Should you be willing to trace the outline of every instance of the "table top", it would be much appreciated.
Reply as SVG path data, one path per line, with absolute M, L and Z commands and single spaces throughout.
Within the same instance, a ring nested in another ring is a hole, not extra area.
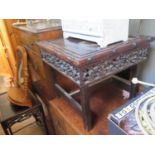
M 19 114 L 23 112 L 24 112 L 24 111 L 29 109 L 29 107 L 16 106 L 16 105 L 10 103 L 8 97 L 7 93 L 6 93 L 2 95 L 0 95 L 0 122 L 2 122 Z
M 129 40 L 123 42 L 115 43 L 103 48 L 100 48 L 100 46 L 93 42 L 81 40 L 82 39 L 68 38 L 66 39 L 62 38 L 52 41 L 53 40 L 44 41 L 40 41 L 36 43 L 41 49 L 54 55 L 78 67 L 105 59 L 105 60 L 112 56 L 116 55 L 120 55 L 121 53 L 125 53 L 130 52 L 130 51 L 140 47 L 141 48 L 149 46 L 149 44 L 151 40 L 151 38 L 143 37 L 139 37 L 135 38 L 129 38 Z
M 12 117 L 13 116 L 14 116 L 23 111 L 29 108 L 25 107 L 16 106 L 10 103 L 8 99 L 7 92 L 6 94 L 0 95 L 0 121 L 2 121 Z

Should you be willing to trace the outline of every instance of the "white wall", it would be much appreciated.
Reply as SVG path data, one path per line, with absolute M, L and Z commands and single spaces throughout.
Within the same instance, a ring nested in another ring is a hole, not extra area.
M 144 35 L 155 36 L 155 19 L 145 19 L 141 20 L 137 19 L 138 20 L 134 19 L 136 20 L 130 20 L 129 33 L 129 34 L 134 35 L 132 34 L 137 35 L 137 34 Z M 145 81 L 155 83 L 155 41 L 151 43 L 151 50 L 149 58 L 146 62 L 142 64 L 142 66 L 140 78 Z

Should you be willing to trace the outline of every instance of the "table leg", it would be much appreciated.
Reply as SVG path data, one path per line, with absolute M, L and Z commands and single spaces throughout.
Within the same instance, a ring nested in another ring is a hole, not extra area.
M 7 135 L 12 135 L 13 134 L 11 129 L 7 124 L 2 122 L 1 125 L 6 136 Z
M 37 107 L 37 112 L 34 114 L 33 115 L 36 121 L 36 122 L 38 125 L 43 127 L 47 135 L 48 134 L 49 134 L 48 128 L 46 122 L 44 112 L 42 106 L 43 105 L 41 105 Z
M 49 134 L 49 133 L 47 125 L 45 118 L 44 112 L 42 107 L 40 107 L 41 115 L 41 120 L 45 131 L 48 136 Z
M 57 96 L 60 96 L 60 94 L 56 88 L 55 85 L 57 82 L 57 75 L 56 71 L 52 68 L 52 86 Z
M 138 91 L 138 86 L 134 84 L 131 83 L 130 94 L 130 98 L 131 98 L 135 97 Z M 138 70 L 138 65 L 136 65 L 132 67 L 131 70 L 130 75 L 130 79 L 132 79 L 134 77 L 138 77 L 138 73 L 139 75 Z
M 88 95 L 88 91 L 87 87 L 82 87 L 80 88 L 81 96 L 81 101 L 82 111 L 84 123 L 84 127 L 86 130 L 90 130 L 92 127 L 92 118 L 90 109 L 89 104 Z
M 13 135 L 11 128 L 12 127 L 8 127 L 8 128 L 10 135 Z

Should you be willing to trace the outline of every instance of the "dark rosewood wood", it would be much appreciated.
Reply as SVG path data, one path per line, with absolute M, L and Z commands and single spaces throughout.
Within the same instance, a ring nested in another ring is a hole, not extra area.
M 97 44 L 90 42 L 83 43 L 81 40 L 77 39 L 65 39 L 61 38 L 53 41 L 45 41 L 37 42 L 37 45 L 47 52 L 51 53 L 51 54 L 55 55 L 61 59 L 74 65 L 77 67 L 81 67 L 82 66 L 91 64 L 102 60 L 106 60 L 111 58 L 112 57 L 118 56 L 122 54 L 125 54 L 130 53 L 134 50 L 140 48 L 145 48 L 149 46 L 149 39 L 145 38 L 132 38 L 125 42 L 115 44 L 108 47 L 102 48 L 100 48 Z
M 8 97 L 7 94 L 0 95 L 0 100 L 1 104 L 0 105 L 0 109 L 1 115 L 0 122 L 5 133 L 5 134 L 9 135 L 10 133 L 11 135 L 14 134 L 11 129 L 11 128 L 14 124 L 25 120 L 31 117 L 32 116 L 34 116 L 37 122 L 44 127 L 46 135 L 47 133 L 48 135 L 48 130 L 44 115 L 44 113 L 41 102 L 40 102 L 34 94 L 31 93 L 33 92 L 29 92 L 31 99 L 32 103 L 32 107 L 26 107 L 16 106 L 12 104 L 8 101 Z
M 143 37 L 136 38 L 132 38 L 125 42 L 117 43 L 102 49 L 96 44 L 91 42 L 85 41 L 78 39 L 65 39 L 61 38 L 53 41 L 40 41 L 36 44 L 41 48 L 41 52 L 43 61 L 53 68 L 55 70 L 76 84 L 80 88 L 81 99 L 79 105 L 82 107 L 76 106 L 75 100 L 74 102 L 73 96 L 68 93 L 64 91 L 65 97 L 68 97 L 68 99 L 77 109 L 81 109 L 80 111 L 83 117 L 85 129 L 89 130 L 93 127 L 92 114 L 89 107 L 89 102 L 88 100 L 90 87 L 100 82 L 104 81 L 104 79 L 120 72 L 128 68 L 138 64 L 143 61 L 147 59 L 149 51 L 149 47 L 151 38 Z M 62 92 L 62 89 L 58 89 Z M 59 87 L 57 83 L 57 88 Z
M 131 39 L 130 42 L 126 42 L 121 44 L 115 45 L 115 49 L 113 46 L 113 50 L 109 50 L 107 53 L 107 48 L 99 50 L 98 52 L 95 50 L 93 55 L 92 51 L 90 56 L 89 53 L 88 53 L 84 55 L 88 57 L 86 58 L 82 57 L 79 59 L 76 58 L 76 55 L 72 56 L 72 51 L 73 53 L 74 47 L 72 50 L 68 47 L 73 46 L 71 41 L 70 40 L 71 44 L 68 43 L 65 47 L 58 47 L 53 50 L 51 47 L 55 46 L 55 41 L 51 41 L 49 47 L 48 45 L 48 41 L 39 42 L 38 44 L 42 49 L 42 53 L 43 61 L 44 61 L 56 70 L 65 76 L 69 78 L 79 86 L 81 81 L 80 76 L 80 71 L 84 72 L 82 79 L 84 80 L 86 84 L 91 83 L 94 81 L 104 77 L 111 74 L 115 74 L 132 66 L 141 62 L 147 58 L 149 46 L 149 41 L 146 39 L 142 38 L 140 44 L 139 42 L 140 38 L 138 39 Z M 97 57 L 98 53 L 100 54 L 101 52 L 100 58 L 101 60 L 97 59 Z M 66 54 L 66 53 L 63 49 L 67 50 L 65 51 L 70 51 L 70 54 Z M 81 63 L 81 60 L 85 62 L 84 67 Z M 129 45 L 133 46 L 135 47 L 130 48 Z M 136 46 L 132 43 L 137 43 L 137 45 Z M 80 54 L 78 55 L 83 56 L 84 54 Z M 81 49 L 79 44 L 79 50 Z M 84 48 L 84 45 L 81 47 Z M 86 50 L 89 50 L 86 48 L 85 46 Z M 115 51 L 114 53 L 111 51 Z M 110 48 L 109 46 L 108 49 Z M 49 51 L 50 48 L 50 53 Z

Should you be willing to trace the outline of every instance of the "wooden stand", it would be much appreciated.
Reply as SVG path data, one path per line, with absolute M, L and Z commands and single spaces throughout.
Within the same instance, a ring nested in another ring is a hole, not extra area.
M 33 104 L 32 103 L 32 107 L 26 107 L 16 106 L 12 104 L 8 101 L 7 94 L 0 95 L 1 102 L 0 106 L 0 110 L 1 114 L 0 122 L 4 131 L 6 135 L 10 135 L 15 134 L 12 131 L 12 126 L 16 123 L 21 122 L 33 116 L 35 117 L 37 123 L 43 126 L 44 129 L 46 134 L 49 134 L 45 119 L 44 115 L 44 111 L 43 110 L 42 105 L 34 94 L 31 93 L 33 92 L 29 92 L 29 95 Z
M 27 54 L 25 48 L 21 46 L 18 46 L 16 50 L 16 67 L 15 78 L 15 82 L 14 80 L 15 85 L 14 87 L 10 87 L 8 91 L 8 96 L 11 103 L 21 106 L 26 106 L 31 107 L 32 105 L 31 99 L 30 98 L 28 94 L 29 88 L 29 76 L 28 71 Z M 20 83 L 21 79 L 23 80 L 22 83 Z

